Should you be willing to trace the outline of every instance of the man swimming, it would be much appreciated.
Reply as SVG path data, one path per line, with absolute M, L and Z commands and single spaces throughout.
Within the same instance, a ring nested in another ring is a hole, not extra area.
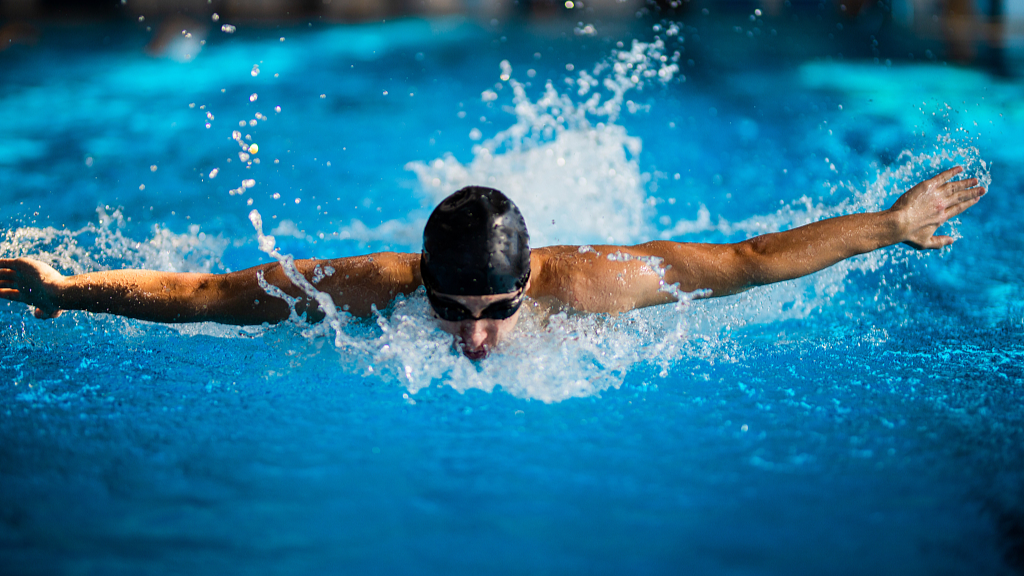
M 449 196 L 433 211 L 425 227 L 422 254 L 382 253 L 338 259 L 295 261 L 297 270 L 340 308 L 358 316 L 369 316 L 374 306 L 383 310 L 399 294 L 409 295 L 423 285 L 438 323 L 470 359 L 481 359 L 496 348 L 516 324 L 524 299 L 584 312 L 615 314 L 638 308 L 673 302 L 677 297 L 663 289 L 666 284 L 677 284 L 681 290 L 714 297 L 736 294 L 750 288 L 805 276 L 851 257 L 902 242 L 916 249 L 937 249 L 952 244 L 954 238 L 934 234 L 939 226 L 978 202 L 986 191 L 975 178 L 952 181 L 963 169 L 957 166 L 911 188 L 887 210 L 837 217 L 732 244 L 712 244 L 657 241 L 631 246 L 550 246 L 530 250 L 528 232 L 518 208 L 498 190 L 469 186 Z M 136 270 L 116 270 L 64 276 L 45 263 L 26 258 L 0 259 L 0 297 L 33 306 L 37 319 L 54 318 L 66 309 L 115 314 L 149 321 L 174 323 L 210 321 L 241 326 L 288 319 L 292 311 L 285 299 L 270 297 L 260 283 L 272 285 L 296 300 L 295 311 L 314 321 L 325 317 L 317 301 L 290 280 L 279 262 L 224 274 L 176 273 Z M 657 257 L 664 276 L 650 262 Z

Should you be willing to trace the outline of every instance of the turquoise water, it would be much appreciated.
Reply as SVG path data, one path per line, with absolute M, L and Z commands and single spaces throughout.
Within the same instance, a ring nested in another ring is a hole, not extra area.
M 207 45 L 171 47 L 178 59 L 146 57 L 141 34 L 122 28 L 54 29 L 37 47 L 0 53 L 1 255 L 36 255 L 68 273 L 131 266 L 180 271 L 234 271 L 272 258 L 259 247 L 249 213 L 255 209 L 279 253 L 334 258 L 378 249 L 418 251 L 422 223 L 436 200 L 470 181 L 500 187 L 522 207 L 536 244 L 645 240 L 732 241 L 842 213 L 887 207 L 906 187 L 956 162 L 991 185 L 991 193 L 950 228 L 960 239 L 951 250 L 921 255 L 900 246 L 850 261 L 808 278 L 724 299 L 649 309 L 618 317 L 528 314 L 503 352 L 475 365 L 456 355 L 428 318 L 425 298 L 418 293 L 367 321 L 345 320 L 336 328 L 295 323 L 272 327 L 166 326 L 78 312 L 40 323 L 18 304 L 0 304 L 0 561 L 5 573 L 780 573 L 1016 573 L 1024 567 L 1024 452 L 1021 272 L 1021 83 L 936 61 L 858 54 L 785 48 L 794 33 L 754 21 L 737 33 L 729 23 L 644 24 L 577 36 L 570 26 L 494 27 L 443 19 L 354 27 L 309 26 L 207 34 Z

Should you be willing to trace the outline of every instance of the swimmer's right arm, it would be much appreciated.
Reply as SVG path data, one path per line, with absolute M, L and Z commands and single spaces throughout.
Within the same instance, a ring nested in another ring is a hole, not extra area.
M 293 297 L 300 298 L 295 308 L 299 314 L 306 313 L 309 320 L 318 320 L 324 316 L 314 302 L 290 281 L 279 263 L 273 263 L 225 274 L 177 273 L 142 270 L 113 270 L 70 276 L 62 275 L 47 264 L 26 258 L 0 260 L 0 297 L 34 306 L 35 317 L 43 319 L 54 318 L 67 309 L 112 314 L 156 322 L 171 323 L 212 321 L 226 324 L 243 325 L 281 322 L 289 317 L 290 309 L 283 300 L 268 295 L 260 286 L 259 277 Z M 330 295 L 337 306 L 358 316 L 368 316 L 374 307 L 384 308 L 399 294 L 409 294 L 420 285 L 419 254 L 380 253 L 372 255 L 331 260 L 300 260 L 295 263 L 298 270 L 321 291 Z

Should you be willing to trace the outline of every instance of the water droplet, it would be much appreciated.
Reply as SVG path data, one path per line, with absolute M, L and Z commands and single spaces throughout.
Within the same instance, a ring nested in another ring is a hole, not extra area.
M 236 27 L 232 25 L 228 24 L 224 24 L 226 25 L 222 25 L 221 30 L 226 33 L 231 34 L 235 32 L 236 31 Z
M 158 166 L 154 164 L 155 165 L 151 165 L 150 168 L 151 172 L 156 172 L 158 168 Z
M 248 149 L 250 154 L 254 154 L 258 153 L 259 148 L 257 144 L 253 143 L 254 144 L 250 145 Z
M 213 13 L 211 17 L 212 21 L 216 22 L 220 20 L 219 14 L 215 13 Z
M 250 95 L 249 100 L 250 102 L 254 102 L 257 100 L 258 96 L 258 94 L 256 93 L 254 93 Z M 254 76 L 257 74 L 253 74 Z

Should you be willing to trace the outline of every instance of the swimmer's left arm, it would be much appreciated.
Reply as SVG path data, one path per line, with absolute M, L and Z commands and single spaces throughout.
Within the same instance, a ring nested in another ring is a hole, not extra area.
M 664 284 L 678 284 L 683 291 L 709 290 L 711 297 L 735 294 L 753 287 L 798 278 L 818 271 L 851 257 L 902 242 L 918 249 L 936 249 L 952 244 L 953 238 L 934 234 L 939 226 L 978 202 L 985 191 L 975 178 L 951 181 L 963 168 L 955 167 L 915 186 L 898 199 L 890 209 L 874 213 L 854 214 L 824 220 L 783 232 L 763 235 L 736 244 L 708 244 L 659 241 L 627 247 L 605 246 L 581 248 L 566 245 L 535 250 L 538 271 L 530 295 L 536 297 L 550 296 L 579 310 L 614 313 L 673 301 L 674 297 L 663 290 Z M 664 279 L 656 272 L 655 265 L 664 269 Z

